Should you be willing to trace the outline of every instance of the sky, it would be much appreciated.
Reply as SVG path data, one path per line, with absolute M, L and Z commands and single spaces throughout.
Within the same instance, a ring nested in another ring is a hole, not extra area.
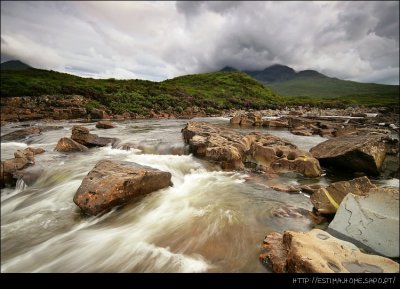
M 55 1 L 33 2 L 1 1 L 1 62 L 17 59 L 37 68 L 49 69 L 93 78 L 142 79 L 159 81 L 182 75 L 214 71 L 229 65 L 241 70 L 261 70 L 273 64 L 281 64 L 289 66 L 296 70 L 314 69 L 329 76 L 362 82 L 372 82 L 388 84 L 399 84 L 399 1 L 258 1 L 225 1 L 203 2 L 199 1 L 139 2 L 110 2 L 79 1 L 61 2 Z

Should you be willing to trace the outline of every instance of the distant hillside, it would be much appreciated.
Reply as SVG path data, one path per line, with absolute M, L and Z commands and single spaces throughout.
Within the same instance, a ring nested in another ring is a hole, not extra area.
M 9 60 L 11 61 L 7 61 L 0 64 L 1 70 L 24 70 L 32 67 L 18 60 Z
M 277 64 L 260 71 L 242 71 L 252 76 L 266 86 L 270 88 L 281 96 L 319 98 L 335 98 L 346 97 L 360 99 L 364 96 L 371 99 L 377 97 L 385 98 L 384 103 L 388 101 L 396 104 L 399 93 L 399 85 L 388 85 L 369 83 L 362 83 L 332 78 L 313 70 L 306 70 L 297 72 L 287 66 Z
M 3 70 L 1 74 L 1 97 L 20 96 L 61 95 L 81 95 L 91 99 L 91 107 L 102 105 L 109 107 L 113 112 L 120 113 L 126 111 L 142 113 L 147 110 L 164 111 L 181 111 L 189 107 L 196 106 L 204 109 L 208 112 L 212 113 L 222 109 L 241 108 L 263 109 L 279 103 L 279 97 L 273 92 L 251 77 L 241 72 L 218 72 L 183 76 L 161 82 L 154 82 L 143 80 L 125 80 L 84 78 L 64 73 L 30 68 L 26 70 Z

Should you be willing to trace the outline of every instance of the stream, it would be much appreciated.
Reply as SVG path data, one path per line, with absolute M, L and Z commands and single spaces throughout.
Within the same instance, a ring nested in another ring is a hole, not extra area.
M 1 135 L 20 129 L 25 125 L 62 125 L 64 129 L 48 131 L 19 142 L 1 142 L 1 160 L 12 158 L 15 151 L 29 146 L 45 148 L 46 152 L 35 156 L 35 164 L 31 169 L 40 175 L 37 180 L 26 184 L 20 180 L 15 189 L 6 188 L 1 190 L 1 272 L 269 272 L 258 260 L 261 244 L 266 234 L 275 231 L 281 232 L 285 230 L 308 231 L 314 227 L 307 215 L 279 216 L 274 213 L 281 208 L 293 207 L 309 211 L 313 208 L 308 195 L 302 194 L 290 194 L 273 190 L 266 183 L 266 177 L 260 174 L 220 171 L 211 164 L 188 154 L 183 142 L 181 131 L 188 120 L 135 120 L 116 122 L 116 128 L 105 130 L 96 129 L 94 122 L 84 123 L 63 121 L 47 124 L 39 122 L 10 123 L 1 128 Z M 138 201 L 112 210 L 98 217 L 90 217 L 82 214 L 72 200 L 83 179 L 98 161 L 105 159 L 130 161 L 172 173 L 173 186 L 149 194 Z M 89 149 L 89 152 L 69 154 L 53 151 L 60 137 L 71 137 L 71 127 L 77 124 L 83 125 L 99 136 L 114 137 L 122 139 L 116 148 L 106 147 Z M 286 139 L 306 150 L 327 139 L 318 136 L 308 137 L 293 135 L 286 129 L 251 128 L 246 130 L 261 130 Z M 280 175 L 276 181 L 285 184 L 316 184 L 327 185 L 333 181 L 342 180 L 347 177 L 334 175 L 328 172 L 325 176 L 313 179 L 290 173 Z M 229 126 L 229 118 L 216 117 L 192 119 Z M 371 180 L 378 185 L 399 187 L 399 179 Z M 124 145 L 129 144 L 132 148 L 127 150 Z

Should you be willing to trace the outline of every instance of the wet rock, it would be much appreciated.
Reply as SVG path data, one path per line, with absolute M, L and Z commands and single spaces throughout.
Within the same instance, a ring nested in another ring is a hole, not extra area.
M 0 179 L 1 182 L 0 185 L 2 188 L 6 185 L 14 186 L 17 180 L 20 176 L 17 172 L 35 163 L 34 156 L 35 154 L 39 154 L 45 151 L 43 148 L 33 148 L 29 147 L 22 150 L 17 150 L 14 154 L 14 158 L 6 160 L 1 162 Z
M 262 126 L 267 127 L 288 127 L 288 120 L 286 119 L 273 119 L 269 120 L 263 120 L 262 125 Z
M 243 112 L 245 113 L 241 113 L 237 114 L 231 118 L 230 123 L 233 124 L 238 124 L 242 126 L 258 126 L 262 125 L 262 116 L 260 112 Z
M 370 182 L 368 178 L 364 176 L 348 181 L 342 181 L 333 183 L 328 186 L 324 188 L 320 188 L 318 191 L 311 195 L 310 199 L 312 203 L 316 209 L 318 213 L 323 214 L 335 214 L 337 209 L 344 198 L 347 194 L 351 193 L 362 196 L 366 195 L 370 189 L 377 187 Z
M 26 138 L 31 136 L 40 135 L 42 130 L 38 127 L 28 127 L 28 128 L 17 130 L 13 132 L 6 134 L 1 137 L 2 141 L 11 141 L 22 140 Z
M 106 160 L 98 162 L 83 180 L 75 195 L 73 200 L 75 204 L 81 208 L 83 212 L 92 215 L 96 215 L 115 206 L 125 204 L 135 198 L 172 185 L 171 180 L 171 174 L 168 172 L 164 172 L 150 167 L 142 166 L 138 164 L 130 162 L 121 162 Z
M 202 122 L 189 122 L 182 131 L 185 142 L 189 145 L 189 151 L 196 156 L 205 158 L 219 163 L 223 169 L 231 170 L 234 169 L 239 170 L 244 168 L 244 161 L 247 164 L 254 163 L 258 165 L 260 169 L 272 173 L 277 172 L 294 171 L 310 177 L 321 176 L 321 169 L 317 160 L 312 157 L 310 153 L 300 150 L 296 146 L 285 140 L 271 135 L 254 132 L 246 135 L 224 127 Z
M 87 147 L 103 146 L 107 146 L 109 144 L 113 145 L 113 144 L 119 140 L 117 138 L 101 137 L 100 137 L 94 134 L 91 134 L 88 129 L 82 126 L 73 126 L 72 130 L 72 134 L 71 139 Z
M 267 235 L 263 243 L 260 258 L 261 262 L 266 265 L 272 267 L 273 272 L 306 273 L 361 273 L 365 272 L 380 273 L 394 273 L 399 272 L 399 264 L 387 258 L 375 255 L 370 255 L 362 253 L 356 246 L 348 242 L 343 241 L 332 236 L 326 232 L 318 229 L 314 229 L 306 233 L 302 232 L 285 231 L 283 235 L 273 232 Z
M 102 129 L 108 129 L 115 128 L 115 124 L 114 126 L 110 121 L 100 121 L 96 123 L 96 127 Z
M 92 119 L 110 119 L 110 116 L 103 110 L 94 108 L 94 109 L 91 110 L 90 115 Z
M 81 152 L 88 151 L 88 148 L 85 146 L 69 138 L 65 137 L 62 137 L 58 142 L 55 148 L 56 151 L 63 152 Z
M 305 126 L 301 126 L 294 129 L 291 129 L 290 132 L 296 135 L 305 136 L 312 136 L 314 133 L 312 128 L 306 128 Z
M 399 192 L 398 188 L 373 188 L 368 193 L 368 195 L 364 196 L 349 194 L 345 197 L 328 229 L 331 234 L 343 239 L 345 239 L 357 244 L 363 244 L 359 247 L 363 247 L 384 256 L 395 258 L 399 258 Z
M 313 156 L 319 160 L 322 165 L 331 166 L 340 169 L 346 169 L 354 171 L 364 172 L 373 175 L 378 175 L 386 154 L 386 146 L 384 141 L 387 139 L 387 136 L 380 134 L 367 134 L 365 135 L 346 135 L 325 141 L 312 148 L 310 151 Z
M 301 190 L 299 188 L 291 185 L 279 184 L 269 184 L 270 188 L 274 189 L 274 190 L 283 192 L 292 193 L 297 193 Z
M 295 218 L 304 218 L 308 216 L 308 211 L 304 209 L 296 207 L 289 205 L 285 205 L 287 206 L 283 206 L 273 209 L 271 212 L 271 214 L 276 217 Z

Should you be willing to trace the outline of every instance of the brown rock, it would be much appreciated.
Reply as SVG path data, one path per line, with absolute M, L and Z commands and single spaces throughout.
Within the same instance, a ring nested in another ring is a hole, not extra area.
M 90 114 L 92 119 L 110 119 L 110 117 L 104 110 L 96 109 L 95 108 L 91 110 Z
M 274 190 L 283 192 L 292 193 L 297 193 L 301 190 L 300 189 L 290 185 L 280 184 L 269 184 L 270 188 L 274 189 Z
M 118 139 L 116 138 L 100 137 L 94 134 L 89 133 L 89 129 L 86 128 L 82 126 L 73 126 L 72 130 L 72 134 L 71 138 L 75 141 L 87 147 L 103 146 L 107 146 L 109 144 L 113 145 Z
M 260 258 L 263 264 L 271 266 L 274 272 L 305 273 L 362 273 L 366 272 L 379 273 L 395 273 L 399 272 L 399 264 L 387 258 L 375 255 L 363 254 L 357 247 L 352 244 L 333 237 L 326 232 L 318 229 L 314 229 L 307 233 L 287 231 L 282 235 L 275 232 L 267 235 L 262 246 L 262 251 Z
M 85 146 L 69 138 L 65 137 L 62 137 L 58 142 L 55 148 L 56 151 L 63 152 L 83 152 L 88 150 L 89 149 Z
M 386 149 L 385 140 L 387 136 L 380 134 L 368 134 L 366 135 L 347 135 L 328 140 L 313 147 L 310 151 L 314 157 L 318 159 L 322 165 L 332 166 L 341 169 L 348 169 L 353 171 L 364 172 L 368 174 L 375 175 L 379 174 L 380 169 L 384 160 L 386 153 Z
M 246 135 L 237 132 L 224 127 L 202 122 L 189 122 L 182 131 L 186 143 L 189 144 L 189 149 L 195 156 L 202 157 L 218 162 L 223 169 L 244 169 L 243 161 L 254 162 L 266 171 L 271 170 L 270 173 L 288 171 L 295 171 L 310 177 L 321 176 L 321 169 L 317 160 L 312 157 L 310 153 L 300 150 L 294 145 L 287 141 L 271 135 L 258 133 L 254 132 Z
M 138 196 L 147 194 L 166 187 L 172 185 L 171 180 L 171 173 L 165 172 L 152 168 L 139 165 L 135 163 L 127 162 L 119 162 L 107 160 L 103 160 L 98 162 L 83 180 L 74 197 L 74 201 L 84 212 L 92 215 L 96 215 L 115 206 L 124 204 Z
M 269 127 L 288 127 L 288 120 L 286 119 L 273 119 L 269 120 L 263 120 L 262 125 L 262 126 Z
M 10 141 L 21 140 L 27 138 L 27 137 L 41 134 L 41 130 L 42 131 L 39 127 L 28 127 L 28 128 L 17 130 L 13 132 L 7 134 L 1 137 L 2 141 Z
M 102 129 L 108 129 L 115 128 L 115 124 L 114 126 L 110 121 L 100 121 L 96 123 L 96 127 Z
M 367 194 L 369 190 L 377 187 L 373 184 L 372 184 L 368 178 L 364 176 L 365 177 L 356 178 L 352 180 L 348 181 L 344 181 L 336 182 L 331 184 L 325 188 L 321 188 L 310 197 L 310 199 L 317 211 L 322 214 L 335 214 L 340 204 L 344 198 L 348 193 L 354 193 L 352 194 L 363 196 Z

